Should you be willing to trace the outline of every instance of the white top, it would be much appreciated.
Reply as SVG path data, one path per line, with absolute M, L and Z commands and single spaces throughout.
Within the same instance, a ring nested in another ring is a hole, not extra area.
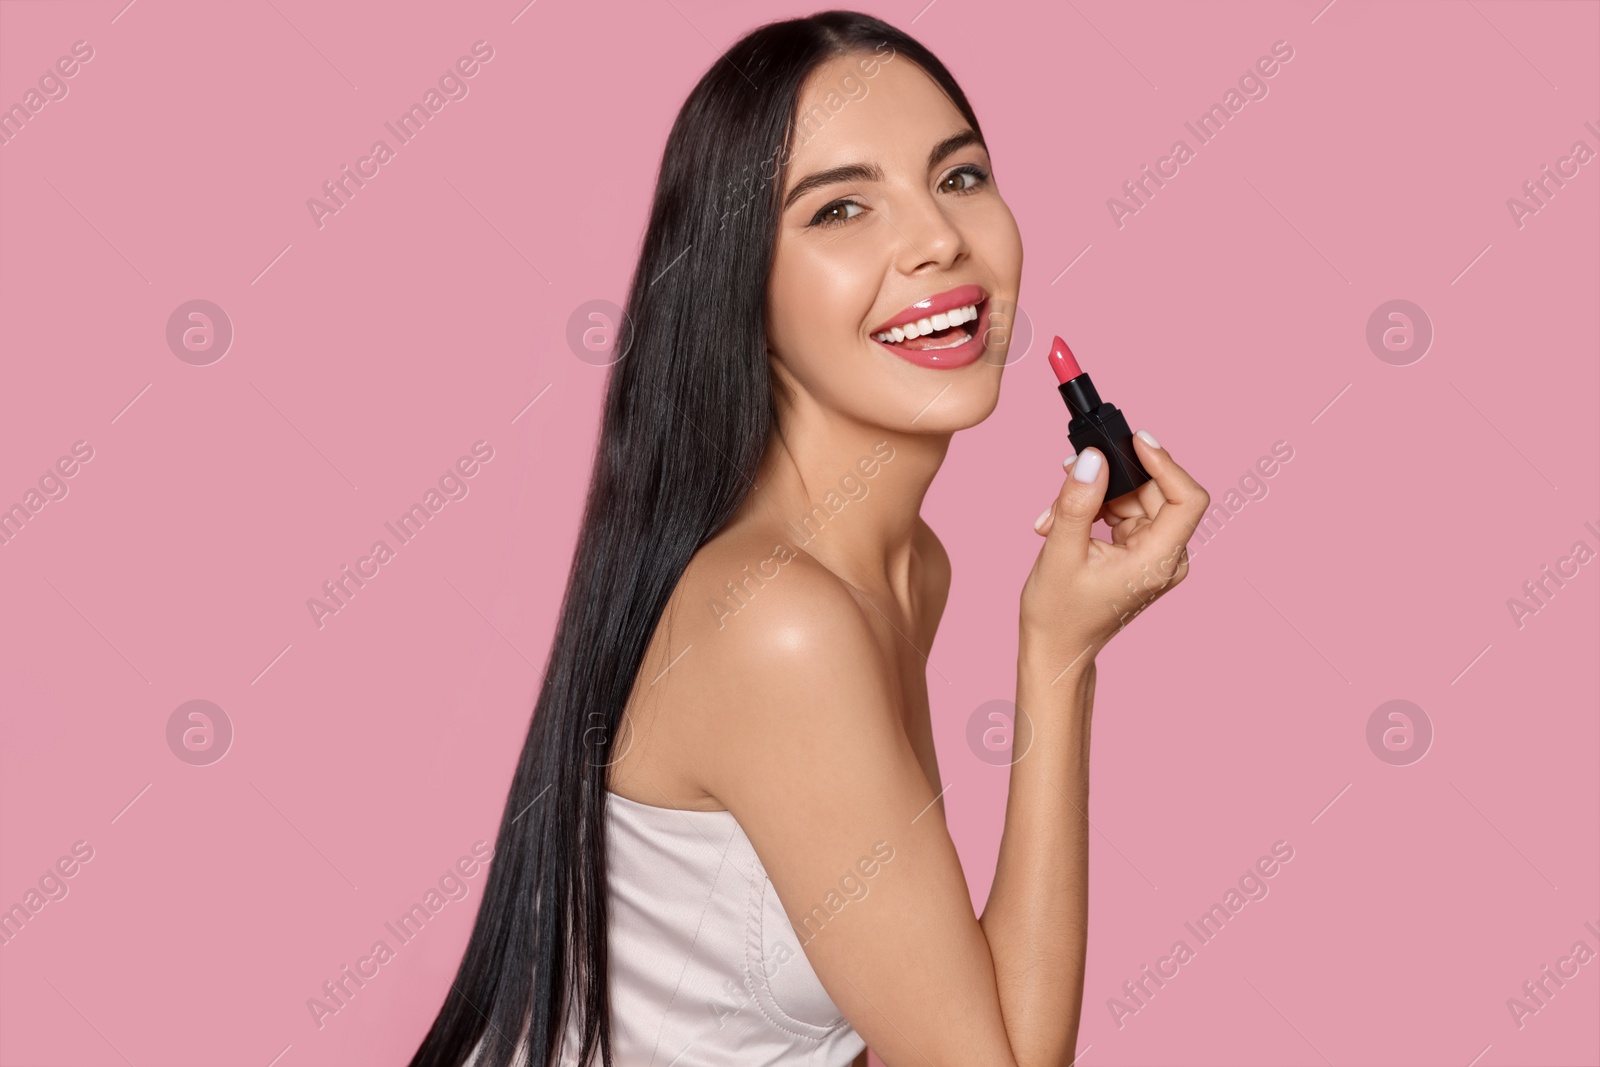
M 618 1067 L 847 1067 L 865 1047 L 819 981 L 751 843 L 731 812 L 682 810 L 645 805 L 608 791 L 609 974 L 613 1046 Z M 576 1043 L 562 1065 L 576 1064 Z
M 606 811 L 608 843 L 608 975 L 614 1067 L 848 1067 L 866 1046 L 835 1005 L 817 977 L 749 839 L 731 812 L 682 810 L 646 805 L 607 791 Z M 560 1061 L 561 1067 L 576 1067 L 579 1043 L 574 1009 L 569 1008 L 567 1035 Z M 597 1048 L 588 1063 L 600 1064 Z

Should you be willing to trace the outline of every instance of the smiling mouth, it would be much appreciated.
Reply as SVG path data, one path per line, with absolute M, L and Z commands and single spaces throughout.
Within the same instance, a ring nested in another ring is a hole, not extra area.
M 873 339 L 890 346 L 913 351 L 936 351 L 958 347 L 972 340 L 976 333 L 976 327 L 970 325 L 978 320 L 985 300 L 923 318 L 914 323 L 908 323 L 872 335 Z

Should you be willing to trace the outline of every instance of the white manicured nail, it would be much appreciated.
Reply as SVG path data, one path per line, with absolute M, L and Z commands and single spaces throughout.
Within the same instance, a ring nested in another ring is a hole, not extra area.
M 1077 457 L 1077 453 L 1075 449 L 1074 450 L 1070 450 L 1062 462 L 1063 468 L 1065 468 L 1071 464 Z
M 1052 508 L 1046 508 L 1043 513 L 1039 516 L 1034 525 L 1036 532 L 1040 530 L 1051 513 Z
M 1103 461 L 1103 457 L 1097 449 L 1089 448 L 1079 455 L 1078 461 L 1074 467 L 1072 473 L 1073 479 L 1081 483 L 1089 483 L 1094 481 L 1100 471 Z
M 1156 438 L 1147 430 L 1141 429 L 1135 434 L 1146 442 L 1145 443 L 1155 448 L 1159 448 L 1160 445 Z

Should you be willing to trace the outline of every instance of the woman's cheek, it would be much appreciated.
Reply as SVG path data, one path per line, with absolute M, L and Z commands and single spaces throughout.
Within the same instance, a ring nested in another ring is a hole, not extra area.
M 801 322 L 812 327 L 825 326 L 815 332 L 827 336 L 834 345 L 860 335 L 871 328 L 874 309 L 880 299 L 880 291 L 885 274 L 881 258 L 864 255 L 862 250 L 836 244 L 826 253 L 820 251 L 813 258 L 808 275 L 811 281 L 798 305 Z M 899 307 L 883 315 L 893 314 Z
M 995 212 L 985 228 L 985 241 L 992 244 L 992 255 L 986 257 L 998 275 L 1014 287 L 1019 284 L 1024 253 L 1020 229 L 1014 216 L 1004 201 L 997 201 Z

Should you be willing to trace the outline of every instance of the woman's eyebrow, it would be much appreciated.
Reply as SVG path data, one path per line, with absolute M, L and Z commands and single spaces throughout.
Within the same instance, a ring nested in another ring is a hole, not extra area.
M 840 182 L 857 181 L 881 182 L 883 178 L 882 169 L 875 164 L 847 164 L 811 174 L 797 182 L 785 199 L 783 210 L 787 210 L 797 199 L 814 189 Z
M 856 164 L 843 165 L 814 173 L 798 181 L 786 196 L 782 210 L 787 210 L 797 199 L 814 189 L 839 182 L 860 181 L 882 182 L 883 170 L 875 164 Z M 967 128 L 939 142 L 930 150 L 927 166 L 930 171 L 947 157 L 960 149 L 974 144 L 987 148 L 985 142 L 974 130 Z

